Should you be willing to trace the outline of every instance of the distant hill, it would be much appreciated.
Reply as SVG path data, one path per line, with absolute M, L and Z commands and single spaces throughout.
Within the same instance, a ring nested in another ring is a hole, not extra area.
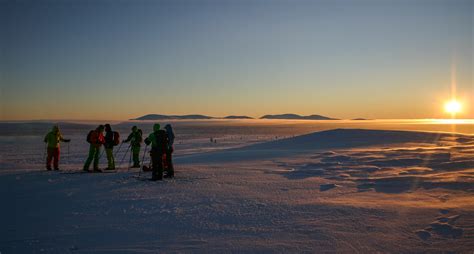
M 217 118 L 209 116 L 196 114 L 190 115 L 168 115 L 153 114 L 149 114 L 133 119 L 129 120 L 198 120 L 213 119 Z M 336 119 L 319 115 L 302 116 L 295 114 L 282 114 L 278 115 L 265 115 L 259 119 L 278 119 L 299 120 L 340 120 Z M 232 115 L 222 118 L 225 119 L 255 119 L 248 116 L 238 115 Z
M 318 115 L 303 116 L 295 114 L 280 114 L 278 115 L 266 115 L 261 117 L 260 119 L 278 119 L 297 120 L 340 120 L 338 119 L 332 118 L 324 116 Z
M 302 116 L 295 114 L 280 114 L 278 115 L 265 115 L 260 118 L 261 119 L 302 119 Z
M 203 115 L 196 115 L 198 114 L 192 115 L 165 115 L 153 114 L 149 114 L 133 119 L 129 119 L 132 120 L 191 120 L 208 119 L 212 119 L 214 118 L 209 116 Z
M 339 120 L 341 119 L 326 117 L 327 116 L 315 115 L 311 115 L 309 116 L 303 116 L 303 119 L 314 120 Z
M 237 116 L 232 115 L 224 117 L 224 119 L 254 119 L 254 118 L 247 116 Z
M 366 120 L 370 120 L 372 119 L 360 118 L 355 118 L 350 120 L 362 121 Z

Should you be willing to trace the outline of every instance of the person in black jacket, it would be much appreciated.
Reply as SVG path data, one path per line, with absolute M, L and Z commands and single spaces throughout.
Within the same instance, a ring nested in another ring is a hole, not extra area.
M 144 141 L 147 145 L 151 145 L 151 153 L 150 151 L 152 162 L 152 169 L 153 171 L 151 180 L 155 181 L 158 180 L 162 180 L 163 176 L 163 158 L 166 152 L 166 149 L 168 145 L 168 138 L 167 133 L 163 130 L 161 130 L 159 124 L 155 124 L 153 127 L 153 131 Z
M 113 152 L 113 147 L 116 145 L 114 137 L 115 133 L 112 129 L 110 125 L 111 124 L 105 124 L 105 143 L 104 145 L 108 163 L 108 166 L 107 170 L 114 170 L 115 168 L 115 164 Z
M 175 137 L 174 132 L 170 124 L 165 125 L 165 127 L 168 138 L 168 144 L 166 148 L 166 161 L 165 165 L 167 166 L 166 171 L 167 171 L 167 175 L 165 177 L 173 178 L 174 176 L 174 167 L 172 161 L 172 154 L 174 150 L 173 146 Z

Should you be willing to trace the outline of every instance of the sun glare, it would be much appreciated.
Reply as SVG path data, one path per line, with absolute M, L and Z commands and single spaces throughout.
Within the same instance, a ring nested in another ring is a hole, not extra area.
M 461 104 L 458 101 L 454 100 L 450 101 L 445 104 L 445 110 L 446 112 L 451 114 L 455 114 L 460 112 L 462 107 L 461 108 Z

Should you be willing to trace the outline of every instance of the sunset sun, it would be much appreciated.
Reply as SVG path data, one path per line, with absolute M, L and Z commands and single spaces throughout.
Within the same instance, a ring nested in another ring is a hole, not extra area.
M 456 100 L 452 100 L 450 101 L 445 103 L 445 104 L 444 108 L 446 112 L 451 114 L 455 114 L 460 112 L 462 108 L 461 104 L 457 101 Z

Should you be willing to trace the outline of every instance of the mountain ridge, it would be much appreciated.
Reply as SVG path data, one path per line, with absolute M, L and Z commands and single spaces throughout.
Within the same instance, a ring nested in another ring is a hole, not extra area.
M 139 117 L 130 119 L 131 120 L 194 120 L 217 119 L 256 119 L 251 117 L 243 115 L 231 115 L 223 117 L 216 117 L 205 115 L 198 114 L 180 115 L 174 115 L 152 114 L 148 114 Z M 268 114 L 263 116 L 257 119 L 273 119 L 294 120 L 340 120 L 338 119 L 329 117 L 315 114 L 306 116 L 295 114 L 287 113 L 289 114 L 278 114 L 272 115 Z
M 190 120 L 209 119 L 214 119 L 214 117 L 203 115 L 198 114 L 182 115 L 170 115 L 152 114 L 148 114 L 143 116 L 131 119 L 129 120 L 184 120 Z
M 339 119 L 328 117 L 320 115 L 312 114 L 314 115 L 303 116 L 296 114 L 278 114 L 274 115 L 265 115 L 260 118 L 261 119 L 276 119 L 295 120 L 339 120 Z

